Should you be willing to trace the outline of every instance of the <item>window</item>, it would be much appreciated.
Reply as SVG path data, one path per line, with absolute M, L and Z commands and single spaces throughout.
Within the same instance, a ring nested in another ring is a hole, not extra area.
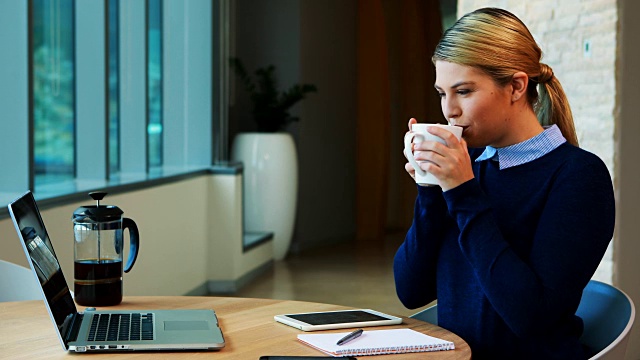
M 72 180 L 75 175 L 75 136 L 74 41 L 74 0 L 34 0 L 33 5 L 32 32 L 32 53 L 33 59 L 32 78 L 34 133 L 34 160 L 35 186 Z
M 225 15 L 220 9 L 229 5 L 226 0 L 165 1 L 161 0 L 132 1 L 110 0 L 83 1 L 67 0 L 0 1 L 0 73 L 0 96 L 13 99 L 4 106 L 5 117 L 12 120 L 0 123 L 0 151 L 13 156 L 0 159 L 0 201 L 9 202 L 29 188 L 39 199 L 152 180 L 209 168 L 214 160 L 224 160 L 213 148 L 213 144 L 225 143 L 221 133 L 222 109 L 223 59 L 221 21 Z
M 148 77 L 148 125 L 147 129 L 148 135 L 148 156 L 149 168 L 152 170 L 157 169 L 162 166 L 163 162 L 162 149 L 163 145 L 162 140 L 163 131 L 162 120 L 162 0 L 148 0 L 148 61 L 147 65 Z
M 108 19 L 107 23 L 108 29 L 108 133 L 109 175 L 114 176 L 118 174 L 120 169 L 119 136 L 120 138 L 119 125 L 119 58 L 120 54 L 119 49 L 119 23 L 118 19 L 119 7 L 119 0 L 110 0 L 108 3 Z

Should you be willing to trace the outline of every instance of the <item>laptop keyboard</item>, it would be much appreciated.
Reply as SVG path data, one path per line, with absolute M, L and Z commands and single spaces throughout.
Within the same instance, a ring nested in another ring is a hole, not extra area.
M 93 317 L 87 341 L 125 341 L 154 340 L 153 313 L 124 313 L 122 314 L 94 314 Z

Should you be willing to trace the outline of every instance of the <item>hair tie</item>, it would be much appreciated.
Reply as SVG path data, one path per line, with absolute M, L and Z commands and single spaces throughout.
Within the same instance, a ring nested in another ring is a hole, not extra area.
M 552 69 L 546 64 L 540 63 L 541 68 L 540 70 L 540 74 L 538 77 L 538 82 L 541 83 L 546 83 L 550 81 L 554 76 L 554 73 Z

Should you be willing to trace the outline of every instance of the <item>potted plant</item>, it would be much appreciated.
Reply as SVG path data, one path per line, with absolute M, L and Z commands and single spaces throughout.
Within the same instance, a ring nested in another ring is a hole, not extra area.
M 275 66 L 271 65 L 263 68 L 260 68 L 255 71 L 256 81 L 253 80 L 246 70 L 244 65 L 240 59 L 233 57 L 230 61 L 230 65 L 248 93 L 253 104 L 252 113 L 253 118 L 256 122 L 258 128 L 258 132 L 276 132 L 284 130 L 291 122 L 299 121 L 299 118 L 291 116 L 289 109 L 298 102 L 305 98 L 308 93 L 317 91 L 317 87 L 311 84 L 294 85 L 284 92 L 280 93 L 277 88 L 277 82 L 275 78 Z
M 255 70 L 255 80 L 251 77 L 240 60 L 234 57 L 230 61 L 230 66 L 249 95 L 252 103 L 252 116 L 257 125 L 257 133 L 239 133 L 233 141 L 231 159 L 244 163 L 243 178 L 243 220 L 245 233 L 269 232 L 273 233 L 274 260 L 282 260 L 286 255 L 290 245 L 295 219 L 297 197 L 298 175 L 297 154 L 295 144 L 291 135 L 284 131 L 290 123 L 300 120 L 290 114 L 290 108 L 303 99 L 309 93 L 318 91 L 312 84 L 297 84 L 282 92 L 278 91 L 274 65 Z M 245 242 L 245 246 L 252 245 Z

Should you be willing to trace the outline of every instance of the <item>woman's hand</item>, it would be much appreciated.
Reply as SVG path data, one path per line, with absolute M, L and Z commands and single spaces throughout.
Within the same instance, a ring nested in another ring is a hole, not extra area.
M 447 191 L 460 185 L 469 180 L 474 178 L 466 142 L 463 138 L 459 140 L 451 132 L 439 127 L 429 127 L 428 132 L 445 140 L 446 145 L 435 141 L 425 141 L 417 144 L 413 144 L 414 157 L 420 164 L 421 169 L 425 170 L 437 178 L 443 191 Z M 406 171 L 415 179 L 415 171 L 409 162 L 405 166 Z M 418 122 L 413 118 L 408 123 L 409 129 L 411 129 L 411 125 Z

